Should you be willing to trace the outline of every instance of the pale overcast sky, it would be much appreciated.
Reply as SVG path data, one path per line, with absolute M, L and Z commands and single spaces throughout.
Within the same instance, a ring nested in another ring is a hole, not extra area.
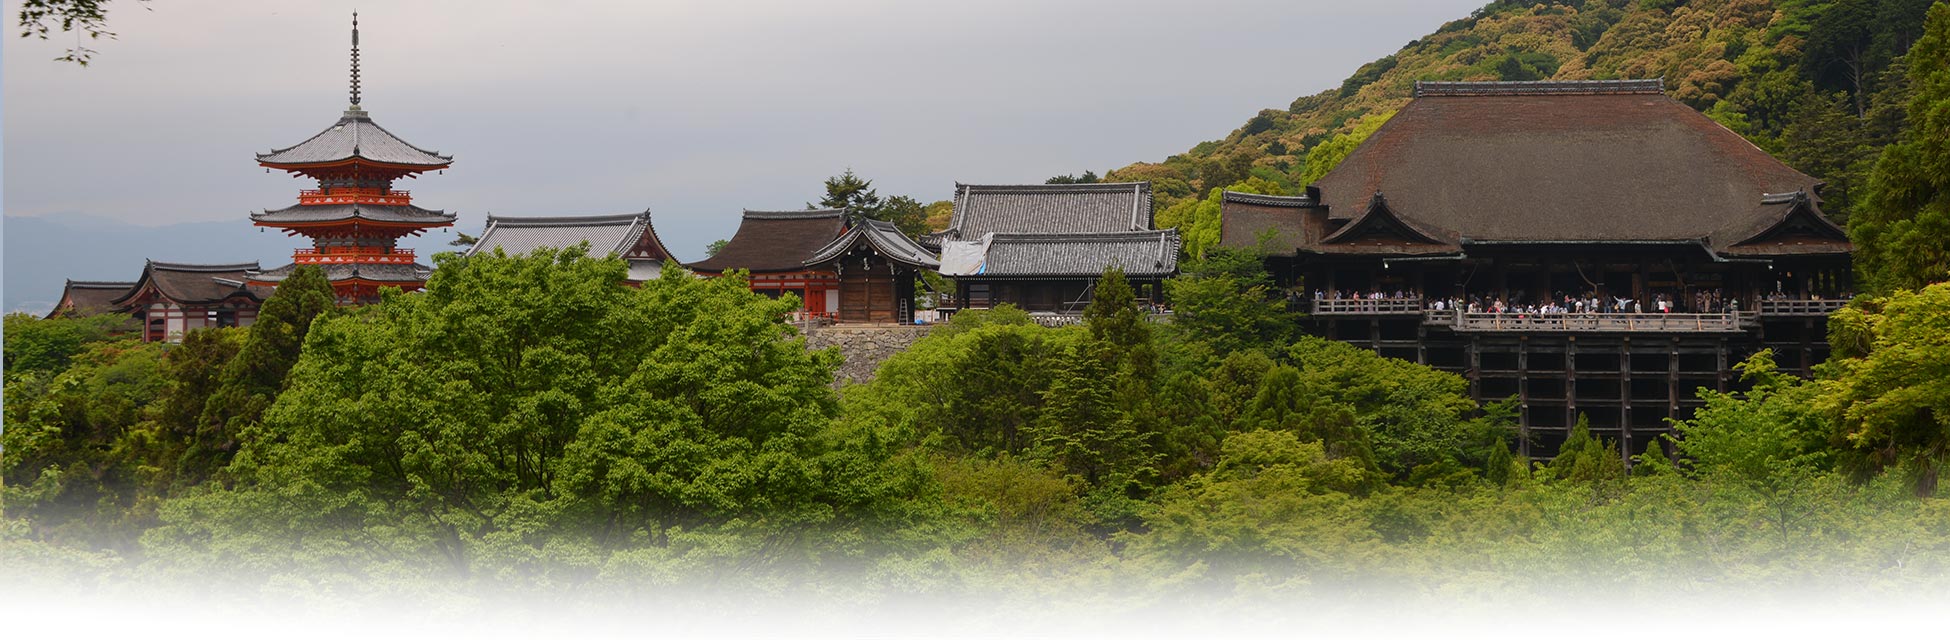
M 1161 158 L 1226 134 L 1261 108 L 1283 108 L 1294 98 L 1334 87 L 1359 66 L 1474 10 L 1484 0 L 963 1 L 516 2 L 500 0 L 344 1 L 120 0 L 108 5 L 117 40 L 95 42 L 96 61 L 86 68 L 50 61 L 74 39 L 21 40 L 9 30 L 4 46 L 5 215 L 10 216 L 96 215 L 138 225 L 245 219 L 249 211 L 289 205 L 306 182 L 255 167 L 253 153 L 297 143 L 332 124 L 346 105 L 349 13 L 360 8 L 364 105 L 376 121 L 412 143 L 456 156 L 452 170 L 407 183 L 419 205 L 459 212 L 462 231 L 477 232 L 485 215 L 570 215 L 653 211 L 659 232 L 682 258 L 701 258 L 704 243 L 732 234 L 740 209 L 795 208 L 816 197 L 821 179 L 851 167 L 886 195 L 905 194 L 927 201 L 949 198 L 954 182 L 1013 183 Z M 10 24 L 19 0 L 5 1 Z

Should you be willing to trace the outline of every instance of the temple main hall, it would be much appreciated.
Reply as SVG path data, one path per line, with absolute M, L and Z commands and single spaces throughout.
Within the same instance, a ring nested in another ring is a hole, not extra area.
M 1783 369 L 1806 375 L 1827 356 L 1825 316 L 1847 302 L 1852 286 L 1848 236 L 1820 211 L 1819 180 L 1792 169 L 1726 128 L 1664 94 L 1660 80 L 1418 83 L 1410 102 L 1301 196 L 1224 193 L 1221 246 L 1268 251 L 1267 263 L 1316 334 L 1464 375 L 1479 402 L 1516 399 L 1526 456 L 1551 456 L 1580 418 L 1632 456 L 1700 406 L 1696 389 L 1729 390 L 1740 383 L 1732 365 L 1762 349 L 1772 349 Z

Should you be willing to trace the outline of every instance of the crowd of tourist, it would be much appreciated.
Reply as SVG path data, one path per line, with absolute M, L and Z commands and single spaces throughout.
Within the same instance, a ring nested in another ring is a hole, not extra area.
M 1390 291 L 1316 290 L 1312 293 L 1315 301 L 1395 301 L 1420 300 L 1422 309 L 1437 311 L 1461 311 L 1468 313 L 1543 315 L 1637 313 L 1695 313 L 1710 314 L 1733 313 L 1740 311 L 1740 300 L 1724 296 L 1720 290 L 1699 289 L 1689 294 L 1657 293 L 1649 300 L 1599 294 L 1592 290 L 1576 296 L 1559 292 L 1548 298 L 1531 299 L 1522 292 L 1514 292 L 1507 298 L 1487 294 L 1421 299 L 1416 292 L 1398 289 Z M 1763 298 L 1769 300 L 1799 299 L 1777 291 Z M 1289 294 L 1289 301 L 1298 302 L 1298 293 Z M 1823 299 L 1817 295 L 1811 299 Z

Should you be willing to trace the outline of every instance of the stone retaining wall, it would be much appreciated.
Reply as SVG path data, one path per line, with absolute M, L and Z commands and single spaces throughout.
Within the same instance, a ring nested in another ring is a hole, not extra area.
M 851 326 L 838 325 L 801 329 L 807 336 L 807 348 L 818 349 L 838 346 L 845 361 L 836 373 L 835 387 L 850 383 L 863 383 L 871 379 L 879 365 L 896 353 L 904 350 L 929 333 L 933 325 L 915 326 Z

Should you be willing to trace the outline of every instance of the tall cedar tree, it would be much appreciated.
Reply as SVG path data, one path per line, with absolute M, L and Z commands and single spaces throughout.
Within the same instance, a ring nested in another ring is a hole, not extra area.
M 1856 261 L 1862 279 L 1878 292 L 1917 288 L 1950 278 L 1950 4 L 1939 3 L 1930 10 L 1923 34 L 1908 54 L 1907 66 L 1912 94 L 1907 111 L 1910 128 L 1903 140 L 1885 148 L 1871 175 L 1864 204 L 1849 228 L 1857 248 Z
M 336 295 L 322 269 L 310 265 L 300 267 L 280 283 L 273 295 L 266 300 L 236 356 L 224 369 L 221 382 L 204 407 L 201 429 L 220 435 L 217 443 L 222 452 L 234 451 L 236 432 L 247 425 L 256 423 L 283 388 L 287 375 L 298 359 L 306 336 L 316 318 L 336 306 Z

